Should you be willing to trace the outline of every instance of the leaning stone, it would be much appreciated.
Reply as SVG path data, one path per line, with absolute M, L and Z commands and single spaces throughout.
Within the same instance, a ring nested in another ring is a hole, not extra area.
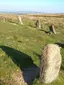
M 56 31 L 54 25 L 52 24 L 49 29 L 50 29 L 50 33 L 52 33 L 56 34 Z
M 40 70 L 40 81 L 46 83 L 50 83 L 55 80 L 56 80 L 59 74 L 60 69 L 61 65 L 61 60 L 60 47 L 57 45 L 53 44 L 49 44 L 45 46 L 41 57 Z
M 23 26 L 22 18 L 21 20 L 21 16 L 18 16 L 19 24 L 22 24 Z

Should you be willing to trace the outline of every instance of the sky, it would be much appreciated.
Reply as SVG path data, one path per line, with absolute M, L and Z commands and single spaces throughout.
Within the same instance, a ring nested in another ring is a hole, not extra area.
M 64 0 L 0 0 L 0 12 L 8 11 L 9 12 L 16 12 L 19 11 L 17 12 L 24 11 L 28 11 L 37 12 L 50 13 L 64 13 Z

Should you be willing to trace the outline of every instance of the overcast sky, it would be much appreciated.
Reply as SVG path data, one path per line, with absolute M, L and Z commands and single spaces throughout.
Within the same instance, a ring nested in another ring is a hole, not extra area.
M 64 0 L 0 0 L 0 11 L 7 11 L 11 12 L 20 11 L 31 11 L 38 12 L 51 13 L 64 13 Z

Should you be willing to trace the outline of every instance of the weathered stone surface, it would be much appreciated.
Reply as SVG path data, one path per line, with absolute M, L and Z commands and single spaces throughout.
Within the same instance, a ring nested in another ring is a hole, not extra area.
M 60 47 L 58 45 L 54 44 L 49 44 L 45 46 L 43 52 L 42 56 L 41 57 L 40 71 L 40 78 L 41 82 L 47 83 L 51 83 L 53 81 L 57 79 L 60 69 L 61 65 L 61 60 Z
M 17 72 L 13 74 L 12 77 L 15 82 L 16 83 L 18 84 L 16 85 L 27 85 L 27 84 L 24 80 L 23 75 L 22 77 L 23 73 L 21 72 Z
M 36 23 L 36 27 L 40 29 L 41 29 L 41 24 L 40 20 L 37 20 Z
M 52 33 L 56 34 L 56 31 L 54 26 L 53 23 L 50 27 L 50 33 Z
M 18 17 L 19 23 L 23 25 L 23 23 L 21 18 L 22 17 L 18 15 Z

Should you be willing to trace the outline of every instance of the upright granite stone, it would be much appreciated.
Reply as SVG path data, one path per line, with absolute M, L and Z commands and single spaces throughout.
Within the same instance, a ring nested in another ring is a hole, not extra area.
M 18 15 L 19 24 L 23 25 L 23 23 L 20 15 Z
M 57 79 L 60 69 L 61 65 L 61 61 L 63 60 L 61 60 L 60 47 L 58 45 L 54 44 L 49 44 L 45 46 L 41 57 L 40 70 L 40 81 L 46 83 L 50 83 L 55 80 Z
M 41 24 L 40 20 L 37 20 L 36 23 L 36 27 L 39 29 L 41 29 Z
M 56 31 L 54 25 L 52 24 L 49 29 L 50 29 L 50 33 L 52 33 L 56 34 Z

